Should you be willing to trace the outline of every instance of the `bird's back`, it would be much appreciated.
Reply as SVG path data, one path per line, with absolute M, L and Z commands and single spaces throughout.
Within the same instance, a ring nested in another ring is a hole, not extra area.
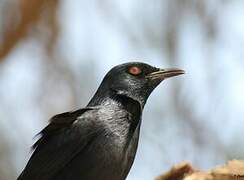
M 126 177 L 133 162 L 137 147 L 139 131 L 138 124 L 140 116 L 135 116 L 129 111 L 123 108 L 115 102 L 107 104 L 106 105 L 89 109 L 81 113 L 73 112 L 65 116 L 63 120 L 64 115 L 58 115 L 55 120 L 48 125 L 43 131 L 42 137 L 39 141 L 33 154 L 25 169 L 18 180 L 35 180 L 39 179 L 46 180 L 78 180 L 82 179 L 87 180 L 93 180 L 97 179 L 102 180 L 124 180 Z M 131 125 L 131 122 L 138 122 L 134 125 Z

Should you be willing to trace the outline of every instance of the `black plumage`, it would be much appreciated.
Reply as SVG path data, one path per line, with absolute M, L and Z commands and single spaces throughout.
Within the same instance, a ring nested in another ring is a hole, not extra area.
M 129 172 L 135 158 L 139 136 L 142 112 L 147 99 L 153 90 L 163 79 L 185 73 L 181 70 L 177 69 L 159 69 L 146 64 L 137 62 L 119 65 L 110 70 L 104 79 L 94 96 L 85 108 L 75 111 L 62 113 L 55 116 L 50 120 L 50 124 L 40 132 L 40 139 L 33 145 L 34 151 L 24 170 L 18 178 L 18 180 L 124 180 Z

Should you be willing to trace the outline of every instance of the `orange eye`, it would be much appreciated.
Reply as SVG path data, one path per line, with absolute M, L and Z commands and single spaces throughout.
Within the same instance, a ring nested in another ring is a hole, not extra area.
M 129 73 L 133 75 L 137 75 L 141 74 L 142 70 L 138 67 L 134 66 L 129 68 Z

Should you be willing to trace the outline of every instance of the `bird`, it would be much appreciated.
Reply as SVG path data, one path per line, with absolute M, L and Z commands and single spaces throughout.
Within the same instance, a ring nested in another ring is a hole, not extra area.
M 16 180 L 125 180 L 128 174 L 134 161 L 138 145 L 139 136 L 143 109 L 148 98 L 152 91 L 164 80 L 171 77 L 184 74 L 183 70 L 175 68 L 163 69 L 157 68 L 142 62 L 128 62 L 114 67 L 106 74 L 94 96 L 90 100 L 86 107 L 73 111 L 61 113 L 54 116 L 50 119 L 50 123 L 39 133 L 40 137 L 33 145 L 33 152 L 26 166 L 20 175 Z

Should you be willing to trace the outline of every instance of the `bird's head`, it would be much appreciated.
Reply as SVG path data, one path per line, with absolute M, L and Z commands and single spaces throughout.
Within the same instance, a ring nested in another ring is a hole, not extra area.
M 138 62 L 132 62 L 123 64 L 116 66 L 109 71 L 104 78 L 95 96 L 97 95 L 101 96 L 110 93 L 114 93 L 121 96 L 125 96 L 139 102 L 141 105 L 143 107 L 147 99 L 153 90 L 165 79 L 175 76 L 179 75 L 184 74 L 184 70 L 174 68 L 170 69 L 162 69 L 154 67 L 144 63 Z

